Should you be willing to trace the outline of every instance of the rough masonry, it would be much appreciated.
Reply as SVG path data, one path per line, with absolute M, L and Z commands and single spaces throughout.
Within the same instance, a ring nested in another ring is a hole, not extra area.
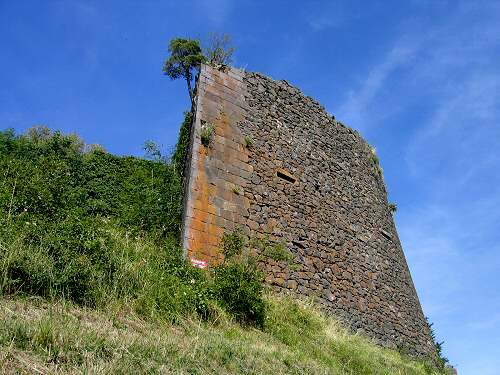
M 218 245 L 224 232 L 239 228 L 251 236 L 268 236 L 272 241 L 285 243 L 301 266 L 292 268 L 288 263 L 269 260 L 266 264 L 267 280 L 276 290 L 314 297 L 323 309 L 342 319 L 353 331 L 361 331 L 384 345 L 402 347 L 415 355 L 428 355 L 435 350 L 403 252 L 387 200 L 387 194 L 380 167 L 372 149 L 358 133 L 339 122 L 318 103 L 285 81 L 276 81 L 257 73 L 250 73 L 232 68 L 221 70 L 203 64 L 197 86 L 196 110 L 191 132 L 190 152 L 188 161 L 183 231 L 183 245 L 191 259 L 217 263 L 223 259 Z

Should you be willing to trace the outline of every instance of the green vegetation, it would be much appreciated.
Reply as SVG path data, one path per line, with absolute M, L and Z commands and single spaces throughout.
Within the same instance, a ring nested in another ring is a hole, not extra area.
M 0 367 L 4 373 L 97 374 L 129 374 L 164 373 L 187 374 L 298 374 L 407 375 L 442 374 L 424 362 L 410 360 L 396 351 L 379 348 L 360 336 L 350 335 L 334 321 L 323 316 L 307 304 L 299 303 L 287 298 L 267 297 L 268 311 L 263 329 L 258 330 L 246 328 L 234 323 L 223 314 L 219 315 L 217 321 L 209 324 L 196 319 L 188 319 L 173 325 L 159 321 L 146 320 L 124 306 L 112 306 L 105 310 L 83 309 L 68 303 L 48 303 L 38 300 L 6 299 L 0 300 Z
M 449 364 L 449 362 L 448 358 L 444 357 L 443 352 L 443 347 L 444 341 L 438 341 L 436 337 L 435 333 L 433 329 L 433 323 L 429 322 L 429 320 L 426 316 L 426 320 L 430 330 L 431 334 L 432 341 L 434 342 L 436 349 L 437 364 L 439 369 L 445 370 L 447 365 Z
M 201 143 L 206 147 L 209 147 L 211 143 L 215 130 L 213 124 L 206 122 L 204 122 L 201 127 L 200 132 Z
M 181 176 L 183 176 L 185 171 L 185 164 L 187 156 L 189 150 L 190 136 L 191 125 L 193 120 L 193 116 L 192 112 L 186 111 L 184 114 L 185 118 L 180 128 L 178 142 L 172 157 L 172 161 L 176 169 Z
M 224 66 L 228 65 L 232 63 L 232 56 L 236 50 L 232 45 L 232 39 L 229 34 L 225 34 L 211 33 L 209 36 L 209 42 L 207 47 L 205 51 L 205 54 L 209 63 L 214 66 Z
M 247 149 L 251 149 L 253 147 L 254 143 L 253 139 L 249 136 L 245 136 L 244 140 L 245 142 L 245 146 Z
M 244 250 L 246 241 L 245 240 L 243 232 L 241 228 L 237 228 L 231 232 L 225 232 L 222 239 L 221 250 L 225 257 L 225 259 L 229 259 L 242 254 Z
M 370 147 L 370 159 L 373 165 L 375 174 L 378 177 L 383 181 L 383 170 L 380 164 L 380 160 L 374 147 Z
M 300 263 L 298 263 L 296 258 L 291 251 L 287 248 L 285 243 L 279 242 L 275 242 L 271 241 L 268 235 L 261 238 L 252 238 L 249 242 L 249 247 L 258 253 L 257 260 L 261 262 L 265 262 L 271 259 L 277 262 L 285 262 L 292 270 L 296 271 L 301 268 Z
M 46 128 L 35 128 L 25 135 L 17 136 L 11 131 L 0 133 L 0 168 L 3 172 L 0 182 L 0 259 L 0 293 L 6 295 L 36 295 L 48 298 L 64 298 L 81 305 L 102 308 L 111 302 L 126 303 L 143 316 L 177 322 L 183 317 L 194 314 L 207 320 L 217 308 L 227 306 L 230 311 L 246 298 L 250 300 L 261 300 L 261 295 L 247 296 L 247 292 L 261 293 L 262 288 L 246 289 L 244 282 L 261 284 L 254 280 L 254 274 L 231 264 L 223 264 L 211 274 L 192 267 L 184 261 L 178 243 L 181 212 L 181 180 L 174 163 L 168 163 L 153 142 L 147 142 L 145 148 L 152 161 L 130 157 L 117 157 L 102 151 L 86 147 L 78 137 L 53 133 Z M 230 281 L 238 279 L 243 285 L 236 296 L 226 291 Z M 244 311 L 238 311 L 234 318 L 241 318 L 246 323 L 261 324 L 261 320 L 253 322 L 253 310 L 246 316 Z M 230 301 L 231 296 L 238 300 Z
M 289 249 L 286 248 L 285 244 L 281 243 L 275 243 L 270 241 L 268 237 L 264 237 L 253 242 L 254 246 L 259 249 L 259 253 L 276 261 L 283 261 L 289 263 L 295 262 L 295 258 Z
M 238 228 L 231 232 L 224 233 L 222 240 L 221 249 L 224 255 L 224 261 L 222 265 L 214 270 L 215 288 L 218 300 L 222 302 L 222 306 L 239 321 L 245 324 L 254 324 L 260 327 L 263 327 L 265 316 L 265 304 L 263 298 L 263 287 L 264 275 L 262 271 L 258 269 L 256 259 L 246 251 L 245 246 L 246 242 L 243 232 Z
M 251 246 L 260 246 L 264 256 L 286 261 L 293 261 L 286 249 L 276 250 L 268 239 L 246 242 L 241 232 L 226 233 L 221 246 L 226 257 L 222 264 L 209 270 L 200 270 L 185 262 L 178 243 L 182 196 L 180 165 L 184 163 L 187 143 L 180 142 L 170 162 L 153 142 L 147 142 L 145 148 L 150 159 L 113 156 L 99 147 L 86 145 L 80 138 L 38 127 L 21 136 L 9 131 L 0 132 L 0 369 L 16 373 L 238 373 L 438 374 L 428 364 L 411 360 L 396 352 L 379 348 L 361 337 L 348 335 L 331 319 L 325 318 L 309 306 L 266 294 L 258 259 L 250 255 Z
M 179 38 L 173 38 L 169 44 L 169 49 L 170 57 L 164 62 L 163 73 L 173 80 L 183 77 L 186 81 L 188 90 L 192 105 L 194 109 L 194 99 L 195 93 L 193 87 L 193 80 L 195 80 L 200 68 L 201 63 L 205 62 L 207 58 L 203 55 L 199 40 Z
M 34 128 L 25 135 L 17 136 L 11 131 L 0 133 L 0 254 L 0 294 L 29 294 L 52 298 L 66 298 L 83 305 L 102 306 L 110 299 L 135 299 L 138 308 L 144 309 L 148 304 L 163 308 L 145 297 L 159 298 L 157 287 L 161 278 L 175 279 L 184 277 L 173 272 L 181 261 L 177 241 L 181 212 L 181 180 L 172 166 L 160 161 L 151 161 L 130 157 L 117 157 L 98 149 L 88 148 L 77 136 L 65 136 L 57 132 L 53 133 L 46 128 Z
M 396 213 L 398 208 L 396 203 L 389 203 L 389 210 L 390 210 L 392 214 Z
M 194 101 L 196 88 L 196 80 L 200 70 L 201 64 L 207 62 L 215 67 L 226 66 L 232 62 L 232 56 L 235 50 L 232 44 L 232 39 L 230 35 L 224 34 L 212 33 L 209 38 L 209 42 L 203 53 L 199 40 L 194 39 L 176 38 L 170 40 L 168 49 L 170 56 L 165 60 L 163 68 L 164 74 L 174 80 L 183 77 L 186 81 L 192 109 L 196 106 Z

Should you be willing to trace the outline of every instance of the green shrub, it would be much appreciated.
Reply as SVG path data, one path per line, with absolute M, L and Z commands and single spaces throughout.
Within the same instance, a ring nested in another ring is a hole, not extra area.
M 295 259 L 294 255 L 292 254 L 290 250 L 286 248 L 285 244 L 281 243 L 277 243 L 273 244 L 268 241 L 264 243 L 263 250 L 263 255 L 272 259 L 276 261 L 283 261 L 289 263 L 293 262 Z
M 221 244 L 221 249 L 226 259 L 229 259 L 233 257 L 241 254 L 244 248 L 245 244 L 245 239 L 242 230 L 238 228 L 232 232 L 224 232 Z
M 0 293 L 35 295 L 47 298 L 64 298 L 81 305 L 103 307 L 114 301 L 127 304 L 146 317 L 176 322 L 187 315 L 196 315 L 204 319 L 211 319 L 219 305 L 240 322 L 262 326 L 264 319 L 264 303 L 262 297 L 262 275 L 255 265 L 255 261 L 243 254 L 245 240 L 242 231 L 225 234 L 222 246 L 227 261 L 212 271 L 198 269 L 185 262 L 178 240 L 182 209 L 181 179 L 175 166 L 164 157 L 154 143 L 149 142 L 146 148 L 151 160 L 129 157 L 117 157 L 106 152 L 101 148 L 87 147 L 77 136 L 68 136 L 39 126 L 18 137 L 13 131 L 0 132 L 0 219 Z M 177 158 L 179 163 L 183 155 L 179 144 Z
M 212 141 L 215 129 L 213 125 L 213 124 L 206 122 L 202 124 L 200 132 L 201 143 L 206 147 L 209 147 Z
M 375 148 L 371 147 L 370 148 L 370 160 L 373 166 L 373 168 L 375 175 L 383 181 L 383 170 L 380 164 L 380 160 Z
M 187 154 L 189 150 L 190 135 L 191 125 L 193 120 L 193 116 L 192 112 L 188 111 L 184 113 L 185 117 L 180 129 L 179 134 L 178 142 L 175 149 L 172 159 L 176 169 L 181 176 L 184 176 L 185 164 L 187 158 Z
M 2 241 L 1 251 L 4 261 L 2 265 L 3 283 L 1 290 L 5 293 L 13 294 L 19 292 L 38 295 L 45 297 L 62 296 L 81 304 L 96 305 L 102 291 L 102 285 L 109 284 L 113 278 L 117 268 L 112 251 L 115 244 L 112 238 L 106 233 L 100 220 L 88 218 L 80 218 L 69 216 L 64 220 L 52 222 L 39 220 L 31 222 L 23 228 L 22 237 L 17 237 L 14 246 Z
M 245 136 L 244 141 L 245 142 L 245 146 L 247 149 L 251 149 L 253 147 L 254 143 L 253 139 L 249 136 Z
M 261 238 L 252 238 L 249 242 L 249 246 L 257 251 L 257 259 L 261 262 L 265 262 L 270 259 L 271 259 L 277 262 L 285 262 L 290 268 L 292 270 L 296 271 L 300 269 L 301 265 L 297 260 L 294 254 L 287 248 L 285 243 L 281 242 L 275 242 L 271 241 L 268 235 Z
M 246 244 L 245 237 L 241 229 L 238 228 L 233 231 L 224 233 L 221 245 L 222 251 L 225 257 L 224 262 L 213 270 L 213 284 L 214 296 L 220 305 L 240 322 L 253 325 L 262 326 L 264 322 L 265 312 L 265 304 L 263 298 L 263 274 L 257 267 L 256 259 L 247 253 L 244 253 Z
M 263 297 L 263 273 L 251 262 L 229 262 L 217 267 L 214 271 L 214 293 L 218 301 L 222 306 L 226 310 L 239 321 L 245 324 L 250 324 L 262 327 L 264 323 L 265 313 L 265 303 Z
M 173 166 L 162 161 L 153 161 L 130 157 L 118 157 L 97 149 L 89 152 L 84 152 L 80 140 L 73 136 L 64 136 L 57 132 L 47 135 L 47 130 L 27 133 L 28 135 L 16 136 L 10 131 L 0 133 L 0 150 L 7 150 L 0 154 L 0 170 L 4 171 L 0 185 L 0 208 L 7 213 L 7 217 L 19 220 L 27 216 L 39 215 L 39 218 L 62 220 L 69 214 L 79 216 L 101 216 L 112 217 L 129 230 L 140 231 L 159 232 L 163 235 L 178 234 L 182 211 L 181 200 L 182 196 L 181 181 Z
M 141 255 L 125 249 L 142 241 L 153 241 L 158 248 L 169 238 L 178 237 L 181 213 L 181 181 L 173 166 L 162 159 L 148 160 L 131 157 L 119 157 L 111 155 L 98 148 L 89 148 L 76 136 L 67 136 L 44 127 L 37 127 L 18 137 L 12 130 L 0 132 L 0 169 L 3 173 L 0 179 L 0 249 L 0 293 L 31 293 L 45 297 L 64 297 L 81 304 L 94 306 L 107 297 L 109 290 L 115 288 L 121 294 L 136 293 L 132 288 L 139 288 L 140 282 L 123 282 L 123 267 L 128 267 L 141 259 Z M 111 235 L 118 232 L 124 233 L 127 238 L 126 244 L 122 244 L 118 237 Z M 177 251 L 177 241 L 169 241 L 166 251 Z M 131 288 L 126 292 L 116 284 L 118 279 Z
M 426 321 L 431 334 L 431 338 L 433 343 L 434 343 L 436 349 L 435 358 L 431 358 L 435 363 L 439 369 L 444 371 L 446 368 L 447 364 L 449 364 L 449 359 L 444 356 L 443 351 L 443 347 L 444 341 L 439 341 L 436 336 L 433 327 L 433 323 L 430 322 L 428 317 L 426 317 Z

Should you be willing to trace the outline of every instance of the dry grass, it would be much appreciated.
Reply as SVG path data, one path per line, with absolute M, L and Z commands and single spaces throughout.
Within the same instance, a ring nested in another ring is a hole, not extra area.
M 334 321 L 324 317 L 312 308 L 284 299 L 269 296 L 270 310 L 264 331 L 242 327 L 230 321 L 222 313 L 215 323 L 205 323 L 195 319 L 187 319 L 176 325 L 155 320 L 147 321 L 142 319 L 131 310 L 121 306 L 111 306 L 105 311 L 86 309 L 61 302 L 49 303 L 39 299 L 1 299 L 0 304 L 0 368 L 2 374 L 147 374 L 154 373 L 165 374 L 350 374 L 354 375 L 369 374 L 439 374 L 422 362 L 412 361 L 394 351 L 379 348 L 360 336 L 350 335 Z

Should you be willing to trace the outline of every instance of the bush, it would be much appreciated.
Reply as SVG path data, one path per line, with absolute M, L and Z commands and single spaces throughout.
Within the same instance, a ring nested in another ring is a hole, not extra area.
M 236 256 L 241 254 L 244 248 L 245 244 L 245 240 L 242 231 L 239 229 L 237 229 L 232 232 L 224 232 L 221 245 L 222 251 L 226 259 L 230 259 Z
M 151 142 L 148 149 L 153 158 L 149 160 L 132 157 L 117 157 L 97 148 L 87 147 L 77 136 L 67 136 L 40 126 L 19 137 L 12 131 L 0 132 L 0 169 L 4 172 L 0 178 L 0 260 L 0 293 L 37 295 L 47 298 L 64 298 L 85 306 L 104 307 L 114 300 L 132 306 L 145 317 L 156 318 L 174 322 L 188 315 L 196 315 L 204 319 L 211 319 L 219 305 L 240 322 L 262 326 L 264 319 L 264 303 L 262 297 L 262 275 L 251 258 L 242 254 L 245 243 L 242 232 L 236 231 L 225 235 L 222 248 L 227 260 L 212 271 L 198 269 L 185 262 L 178 240 L 182 209 L 181 178 L 176 167 L 160 154 Z M 184 157 L 179 150 L 178 162 Z
M 115 288 L 117 279 L 126 271 L 119 267 L 127 267 L 140 259 L 140 255 L 125 249 L 151 239 L 160 249 L 167 238 L 179 237 L 181 211 L 181 181 L 173 166 L 162 160 L 148 160 L 132 157 L 117 157 L 97 148 L 87 147 L 79 137 L 52 131 L 45 127 L 38 127 L 29 130 L 25 135 L 16 136 L 12 130 L 0 132 L 0 168 L 3 172 L 0 181 L 0 257 L 5 260 L 1 264 L 0 293 L 26 293 L 49 297 L 64 297 L 81 304 L 94 306 L 107 297 L 109 290 Z M 169 241 L 167 251 L 177 251 L 177 241 Z M 123 233 L 127 239 L 123 245 L 115 233 Z M 137 293 L 130 290 L 126 293 Z
M 213 270 L 213 285 L 214 295 L 220 305 L 238 320 L 244 324 L 249 324 L 262 327 L 264 322 L 265 314 L 265 304 L 263 298 L 263 287 L 264 275 L 257 267 L 256 259 L 252 256 L 248 254 L 244 254 L 245 240 L 243 232 L 239 228 L 233 231 L 224 233 L 221 245 L 222 250 L 225 256 L 224 262 Z
M 181 202 L 182 194 L 180 178 L 172 165 L 161 161 L 153 161 L 130 157 L 118 157 L 97 149 L 85 153 L 81 140 L 75 136 L 64 136 L 57 132 L 52 133 L 46 130 L 31 131 L 27 135 L 15 136 L 12 131 L 0 133 L 0 150 L 5 150 L 0 155 L 0 170 L 5 171 L 0 186 L 0 206 L 12 220 L 23 220 L 26 215 L 31 216 L 36 215 L 39 219 L 64 220 L 67 215 L 96 217 L 101 216 L 113 218 L 129 230 L 138 231 L 160 232 L 164 235 L 178 235 L 182 210 Z
M 187 110 L 184 114 L 185 117 L 180 129 L 179 134 L 179 138 L 173 155 L 172 160 L 179 174 L 183 177 L 185 170 L 185 165 L 189 148 L 191 126 L 193 119 L 193 115 L 191 111 L 187 112 Z
M 213 124 L 206 122 L 202 124 L 200 131 L 200 137 L 202 145 L 206 147 L 210 147 L 215 130 Z
M 262 294 L 263 290 L 263 274 L 252 263 L 231 262 L 217 267 L 214 271 L 214 294 L 221 305 L 225 309 L 239 321 L 245 324 L 250 324 L 262 327 L 264 323 L 265 313 L 265 305 Z

